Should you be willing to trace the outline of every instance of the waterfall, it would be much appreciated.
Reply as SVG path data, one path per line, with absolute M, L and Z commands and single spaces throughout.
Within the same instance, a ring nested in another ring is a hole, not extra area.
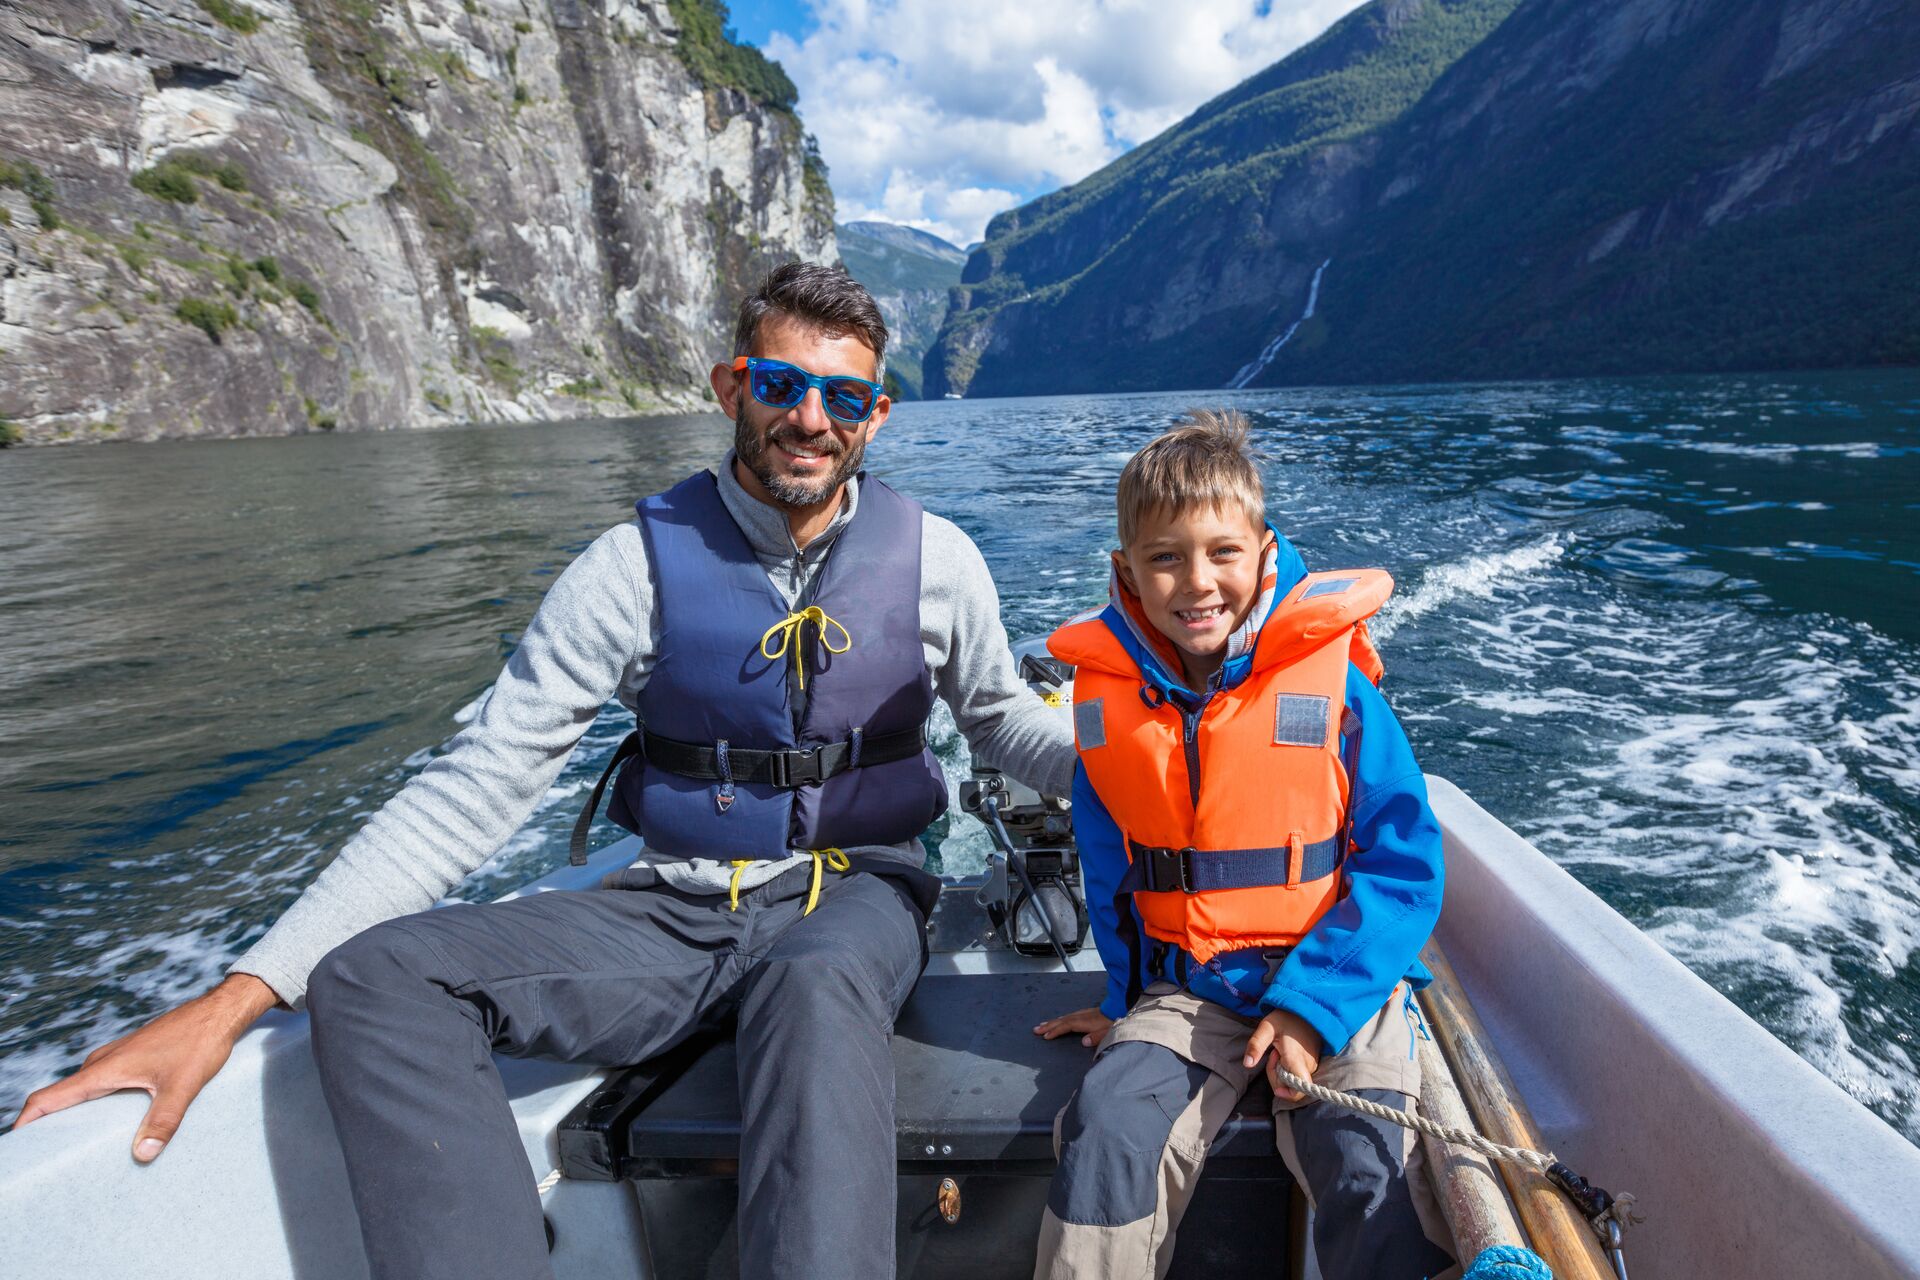
M 1245 387 L 1267 367 L 1280 350 L 1294 335 L 1301 324 L 1314 315 L 1323 274 L 1332 261 L 1330 257 L 1322 263 L 1313 275 L 1305 308 L 1300 316 L 1260 352 L 1256 358 L 1241 368 L 1227 384 L 1227 389 L 1240 389 Z

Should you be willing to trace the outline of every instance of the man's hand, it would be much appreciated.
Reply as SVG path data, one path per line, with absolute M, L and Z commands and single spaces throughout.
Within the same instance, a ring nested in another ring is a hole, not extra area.
M 1267 1075 L 1275 1095 L 1284 1101 L 1296 1100 L 1304 1096 L 1283 1083 L 1277 1076 L 1277 1069 L 1282 1068 L 1309 1082 L 1317 1068 L 1323 1043 L 1318 1033 L 1298 1015 L 1282 1010 L 1273 1010 L 1263 1017 L 1252 1032 L 1243 1059 L 1243 1066 L 1254 1069 L 1265 1056 Z
M 194 1098 L 223 1066 L 240 1035 L 278 999 L 272 989 L 252 975 L 233 974 L 208 993 L 167 1012 L 138 1029 L 93 1051 L 74 1074 L 27 1097 L 14 1128 L 27 1125 L 40 1117 L 124 1089 L 144 1089 L 153 1099 L 135 1136 L 133 1154 L 139 1163 L 151 1163 L 173 1136 Z
M 1049 1040 L 1074 1032 L 1083 1033 L 1081 1043 L 1090 1048 L 1097 1048 L 1108 1031 L 1114 1024 L 1114 1020 L 1107 1017 L 1095 1008 L 1086 1008 L 1045 1021 L 1034 1028 L 1035 1033 Z

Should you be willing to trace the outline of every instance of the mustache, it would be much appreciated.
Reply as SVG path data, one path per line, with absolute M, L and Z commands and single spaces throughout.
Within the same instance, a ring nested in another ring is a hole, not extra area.
M 824 453 L 835 458 L 844 456 L 847 451 L 847 445 L 830 433 L 815 437 L 787 426 L 781 426 L 768 434 L 765 438 L 767 444 L 785 446 L 795 444 Z

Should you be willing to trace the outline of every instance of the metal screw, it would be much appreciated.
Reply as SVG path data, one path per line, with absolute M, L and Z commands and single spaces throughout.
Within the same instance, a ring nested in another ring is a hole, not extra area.
M 945 1156 L 950 1156 L 953 1150 L 950 1144 L 943 1144 L 940 1149 L 940 1153 Z
M 929 1143 L 924 1149 L 926 1155 L 931 1156 L 935 1154 L 935 1147 Z

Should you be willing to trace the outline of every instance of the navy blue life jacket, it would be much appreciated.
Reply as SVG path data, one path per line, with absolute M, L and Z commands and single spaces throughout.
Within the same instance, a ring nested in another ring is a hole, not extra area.
M 922 507 L 862 473 L 855 516 L 836 537 L 802 607 L 816 606 L 832 623 L 800 622 L 787 638 L 801 656 L 761 641 L 791 613 L 721 499 L 715 476 L 705 471 L 636 504 L 656 583 L 660 634 L 655 664 L 638 700 L 639 730 L 622 747 L 608 773 L 630 758 L 618 777 L 608 815 L 662 854 L 719 859 L 776 859 L 793 851 L 911 841 L 947 808 L 945 777 L 924 736 L 934 694 L 919 635 Z M 591 805 L 576 831 L 574 857 L 583 860 Z

